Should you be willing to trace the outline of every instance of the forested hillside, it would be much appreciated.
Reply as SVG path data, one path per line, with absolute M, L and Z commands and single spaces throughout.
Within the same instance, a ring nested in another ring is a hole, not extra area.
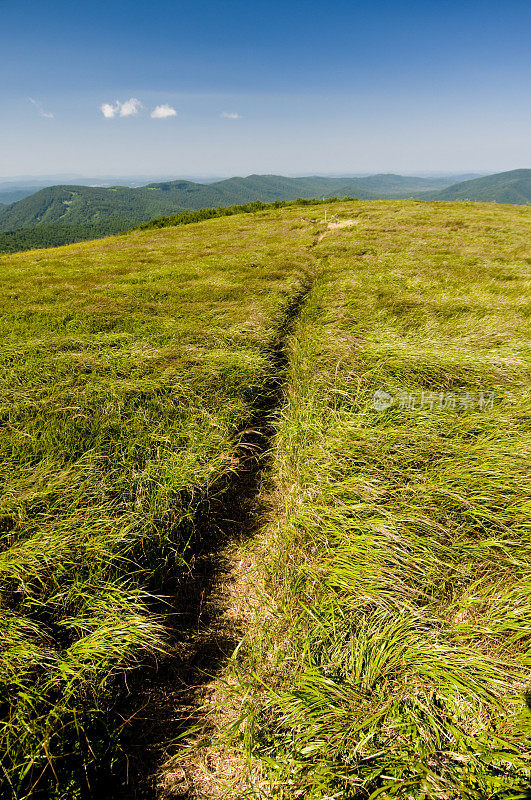
M 399 195 L 406 196 L 448 185 L 448 179 L 428 179 L 389 175 L 371 176 L 367 178 L 328 178 L 324 177 L 290 178 L 272 175 L 251 175 L 244 178 L 237 177 L 206 184 L 182 180 L 154 183 L 137 188 L 115 186 L 108 188 L 68 185 L 46 187 L 0 210 L 0 252 L 12 250 L 17 244 L 23 247 L 56 245 L 116 231 L 118 221 L 122 222 L 120 229 L 124 230 L 137 223 L 181 211 L 244 204 L 258 200 L 265 202 L 303 198 L 346 196 L 362 198 L 382 197 Z M 11 235 L 17 230 L 36 228 L 28 238 Z M 69 226 L 69 230 L 63 234 L 56 226 Z M 2 237 L 2 233 L 10 233 L 9 238 Z
M 426 194 L 424 199 L 443 200 L 467 200 L 479 202 L 492 202 L 512 204 L 524 204 L 531 203 L 531 169 L 519 169 L 478 178 L 458 183 L 435 193 Z
M 244 178 L 237 177 L 206 184 L 183 180 L 154 183 L 135 188 L 120 186 L 105 188 L 73 185 L 48 187 L 0 209 L 0 252 L 11 252 L 38 247 L 56 246 L 124 231 L 139 223 L 182 212 L 252 203 L 257 200 L 262 202 L 289 201 L 300 198 L 354 197 L 360 199 L 409 198 L 444 200 L 455 199 L 524 204 L 531 199 L 531 170 L 515 170 L 448 186 L 450 178 L 424 178 L 385 174 L 352 178 L 339 178 L 315 176 L 295 178 L 272 175 L 250 175 Z

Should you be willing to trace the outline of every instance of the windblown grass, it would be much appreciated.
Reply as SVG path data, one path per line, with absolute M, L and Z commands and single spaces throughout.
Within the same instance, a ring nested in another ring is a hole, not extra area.
M 0 662 L 2 784 L 8 796 L 23 798 L 64 780 L 66 756 L 73 758 L 79 780 L 89 766 L 111 757 L 94 731 L 108 706 L 116 675 L 165 652 L 164 618 L 153 612 L 153 597 L 161 593 L 166 575 L 179 576 L 188 541 L 194 536 L 194 513 L 211 486 L 235 466 L 233 456 L 238 438 L 273 370 L 271 351 L 283 322 L 286 307 L 296 292 L 310 260 L 305 247 L 311 240 L 305 231 L 274 213 L 227 218 L 160 231 L 133 232 L 126 237 L 1 258 L 0 280 L 5 309 L 0 320 L 3 370 L 0 388 L 0 591 L 2 643 Z
M 234 662 L 243 715 L 229 733 L 263 770 L 259 793 L 269 797 L 505 800 L 526 796 L 530 776 L 529 715 L 523 697 L 529 686 L 530 591 L 528 322 L 529 208 L 459 204 L 337 202 L 333 211 L 357 224 L 316 237 L 324 228 L 303 222 L 296 206 L 156 230 L 1 259 L 3 376 L 0 391 L 0 592 L 2 643 L 0 662 L 2 780 L 8 797 L 51 793 L 56 774 L 64 797 L 76 797 L 74 783 L 64 788 L 71 762 L 79 775 L 112 756 L 100 728 L 120 674 L 165 652 L 164 581 L 186 569 L 186 544 L 196 536 L 195 512 L 223 475 L 233 470 L 236 444 L 275 368 L 272 352 L 290 302 L 317 256 L 321 272 L 289 344 L 290 371 L 285 404 L 278 414 L 267 536 L 254 555 L 269 590 L 261 615 Z M 493 409 L 438 408 L 374 410 L 372 400 L 375 392 L 496 392 Z M 321 217 L 319 205 L 304 214 Z
M 253 630 L 234 662 L 244 713 L 230 734 L 261 767 L 260 796 L 280 798 L 393 798 L 481 800 L 529 796 L 531 719 L 525 701 L 530 675 L 529 640 L 531 629 L 529 494 L 529 209 L 459 204 L 420 204 L 409 202 L 336 206 L 340 214 L 356 218 L 357 226 L 328 234 L 315 249 L 323 267 L 290 344 L 290 371 L 285 404 L 279 414 L 266 540 L 253 549 L 268 588 Z M 496 392 L 493 408 L 438 408 L 439 392 Z M 434 408 L 401 409 L 396 401 L 401 392 L 436 392 Z M 373 409 L 373 393 L 380 388 L 394 394 L 395 404 L 383 412 Z

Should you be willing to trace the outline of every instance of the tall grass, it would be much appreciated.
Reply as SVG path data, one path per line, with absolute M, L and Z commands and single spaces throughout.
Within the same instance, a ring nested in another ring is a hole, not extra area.
M 261 768 L 260 796 L 280 798 L 429 798 L 504 799 L 529 796 L 531 719 L 525 700 L 530 678 L 529 639 L 531 628 L 529 493 L 529 249 L 529 209 L 459 204 L 418 204 L 411 202 L 337 206 L 340 213 L 356 218 L 357 226 L 328 234 L 315 249 L 323 267 L 290 344 L 290 374 L 283 408 L 278 416 L 274 471 L 266 495 L 271 508 L 264 538 L 254 545 L 254 558 L 267 586 L 253 629 L 235 660 L 236 691 L 244 712 L 228 733 Z M 384 412 L 373 409 L 373 393 L 382 388 L 398 398 L 401 392 L 496 392 L 494 407 L 401 409 L 396 402 Z
M 0 628 L 1 784 L 7 796 L 18 798 L 52 793 L 57 782 L 64 797 L 77 796 L 91 767 L 103 767 L 115 729 L 102 733 L 106 711 L 113 703 L 118 677 L 128 669 L 158 659 L 166 650 L 164 603 L 155 604 L 169 575 L 176 581 L 184 570 L 188 543 L 197 535 L 193 515 L 213 484 L 234 467 L 232 453 L 273 368 L 271 352 L 288 305 L 308 264 L 308 233 L 278 216 L 261 214 L 249 226 L 243 218 L 221 219 L 182 228 L 137 232 L 121 238 L 1 258 L 0 283 L 5 304 L 0 323 L 3 369 L 0 390 Z

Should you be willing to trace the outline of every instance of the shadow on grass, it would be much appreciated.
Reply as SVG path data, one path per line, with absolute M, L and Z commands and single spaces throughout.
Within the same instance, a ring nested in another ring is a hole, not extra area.
M 165 748 L 168 743 L 182 736 L 201 720 L 202 689 L 227 663 L 243 633 L 224 613 L 222 589 L 230 570 L 229 547 L 253 536 L 261 523 L 261 511 L 258 500 L 263 475 L 268 466 L 273 433 L 272 415 L 282 403 L 284 378 L 287 366 L 286 343 L 312 284 L 308 281 L 288 305 L 283 326 L 273 347 L 271 376 L 254 402 L 251 416 L 240 436 L 240 443 L 235 454 L 237 469 L 212 487 L 194 520 L 194 533 L 185 558 L 189 567 L 187 574 L 168 579 L 163 592 L 172 603 L 156 610 L 163 612 L 170 627 L 172 655 L 155 669 L 144 668 L 133 672 L 123 678 L 115 706 L 108 720 L 109 729 L 121 728 L 119 748 L 109 747 L 105 764 L 99 759 L 96 767 L 83 783 L 91 788 L 82 789 L 83 797 L 96 797 L 100 800 L 155 800 L 157 774 L 167 754 Z M 181 797 L 194 797 L 190 791 Z

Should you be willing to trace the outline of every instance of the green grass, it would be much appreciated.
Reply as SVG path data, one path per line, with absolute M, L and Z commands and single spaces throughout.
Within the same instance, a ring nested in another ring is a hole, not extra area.
M 107 715 L 125 671 L 162 658 L 167 646 L 164 583 L 186 572 L 187 543 L 201 533 L 194 524 L 197 509 L 232 469 L 238 441 L 279 364 L 274 354 L 290 303 L 311 274 L 315 282 L 289 341 L 289 370 L 284 403 L 275 416 L 274 462 L 263 494 L 269 508 L 266 528 L 250 550 L 266 587 L 255 623 L 233 660 L 234 699 L 241 704 L 240 720 L 225 733 L 259 768 L 258 796 L 277 798 L 371 798 L 501 800 L 526 796 L 531 773 L 528 712 L 530 611 L 529 448 L 529 208 L 443 203 L 342 201 L 330 204 L 332 212 L 357 224 L 316 237 L 325 227 L 301 222 L 301 216 L 323 218 L 322 205 L 271 209 L 176 226 L 170 224 L 99 241 L 0 258 L 2 377 L 0 385 L 0 600 L 3 646 L 0 652 L 0 750 L 7 797 L 51 796 L 57 778 L 61 798 L 76 796 L 81 776 L 111 759 Z M 373 409 L 373 394 L 379 388 L 393 393 L 496 391 L 493 409 Z
M 260 796 L 279 798 L 374 798 L 497 800 L 529 796 L 531 719 L 524 698 L 530 683 L 529 637 L 531 632 L 529 493 L 529 230 L 529 208 L 409 203 L 338 204 L 334 210 L 358 223 L 352 228 L 330 232 L 314 250 L 322 267 L 290 343 L 290 369 L 285 405 L 278 414 L 273 473 L 265 495 L 271 507 L 264 535 L 251 549 L 267 588 L 251 631 L 235 659 L 236 697 L 244 711 L 228 733 L 259 768 Z M 496 391 L 493 409 L 403 409 L 374 410 L 373 393 L 380 388 L 392 393 Z
M 309 234 L 277 212 L 212 220 L 201 224 L 132 233 L 123 237 L 1 258 L 0 279 L 4 310 L 0 322 L 3 370 L 0 391 L 0 591 L 2 642 L 0 657 L 0 741 L 2 784 L 9 796 L 22 798 L 64 780 L 72 758 L 79 774 L 111 757 L 98 734 L 122 671 L 158 658 L 167 648 L 162 603 L 152 604 L 167 576 L 178 577 L 186 568 L 183 558 L 188 540 L 194 537 L 194 513 L 211 488 L 234 466 L 232 456 L 242 430 L 271 374 L 273 348 L 290 301 L 298 291 L 309 262 Z

